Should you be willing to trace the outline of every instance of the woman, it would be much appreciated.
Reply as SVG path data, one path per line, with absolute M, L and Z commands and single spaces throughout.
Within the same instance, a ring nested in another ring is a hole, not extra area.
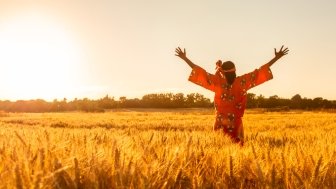
M 214 126 L 214 130 L 221 130 L 226 134 L 230 136 L 234 142 L 244 145 L 244 136 L 242 120 L 246 106 L 247 98 L 247 91 L 252 88 L 265 82 L 273 78 L 270 68 L 277 60 L 288 53 L 288 48 L 283 49 L 283 45 L 278 52 L 274 48 L 275 57 L 267 63 L 259 68 L 249 73 L 236 77 L 236 69 L 234 63 L 230 61 L 222 62 L 219 60 L 216 64 L 216 71 L 215 75 L 208 73 L 202 68 L 190 61 L 187 57 L 185 49 L 182 51 L 180 47 L 175 49 L 176 55 L 186 62 L 192 69 L 192 71 L 188 80 L 194 83 L 214 92 L 215 93 L 214 102 L 216 113 L 216 118 Z

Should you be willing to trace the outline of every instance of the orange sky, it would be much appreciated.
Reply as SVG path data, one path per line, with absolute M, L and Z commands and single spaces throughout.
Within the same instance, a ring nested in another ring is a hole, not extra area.
M 31 99 L 42 98 L 47 100 L 80 97 L 98 98 L 107 94 L 114 96 L 140 97 L 145 94 L 156 92 L 198 92 L 212 98 L 211 93 L 187 81 L 191 69 L 174 55 L 174 49 L 178 46 L 185 47 L 190 59 L 210 72 L 214 72 L 215 63 L 218 59 L 235 61 L 238 75 L 251 71 L 273 58 L 273 48 L 284 44 L 290 48 L 289 54 L 272 67 L 274 79 L 250 91 L 267 96 L 274 95 L 289 98 L 298 93 L 308 98 L 321 97 L 336 100 L 336 88 L 332 86 L 336 81 L 334 74 L 336 70 L 335 46 L 336 42 L 336 3 L 332 1 L 288 1 L 262 0 L 257 2 L 235 1 L 179 1 L 175 0 L 169 1 L 76 1 L 6 1 L 0 0 L 0 99 Z

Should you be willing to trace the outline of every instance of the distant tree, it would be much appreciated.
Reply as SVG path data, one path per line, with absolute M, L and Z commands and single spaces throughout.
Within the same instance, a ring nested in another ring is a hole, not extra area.
M 265 101 L 266 101 L 264 96 L 263 95 L 259 95 L 256 99 L 256 104 L 257 106 L 255 107 L 260 108 L 264 108 L 265 106 Z
M 304 106 L 301 95 L 298 94 L 294 95 L 291 99 L 291 103 L 290 107 L 296 109 L 301 109 L 303 106 L 304 108 Z
M 256 94 L 252 93 L 247 93 L 247 108 L 255 108 L 257 107 Z
M 185 107 L 185 102 L 186 98 L 185 100 L 184 95 L 183 93 L 178 93 L 174 95 L 173 98 L 173 102 L 171 103 L 175 104 L 176 107 Z
M 279 101 L 279 97 L 277 95 L 273 95 L 272 97 L 271 95 L 267 101 L 266 106 L 268 108 L 272 108 L 279 107 L 280 105 Z
M 323 106 L 323 98 L 322 97 L 318 97 L 313 99 L 313 104 L 314 108 L 322 108 Z
M 211 106 L 211 102 L 210 99 L 206 98 L 204 95 L 197 93 L 195 95 L 195 106 L 198 107 L 209 107 Z
M 105 97 L 98 100 L 98 104 L 99 108 L 104 109 L 108 109 L 115 108 L 116 106 L 116 100 L 115 102 L 114 97 L 109 97 L 107 94 Z
M 324 98 L 322 103 L 323 105 L 321 106 L 325 109 L 328 109 L 333 108 L 332 102 L 325 99 Z
M 141 101 L 137 98 L 133 99 L 130 99 L 126 100 L 125 104 L 123 105 L 127 108 L 140 108 L 141 106 Z
M 196 96 L 195 98 L 196 94 L 194 93 L 189 93 L 191 94 L 187 94 L 186 101 L 186 106 L 189 107 L 194 107 L 195 106 Z

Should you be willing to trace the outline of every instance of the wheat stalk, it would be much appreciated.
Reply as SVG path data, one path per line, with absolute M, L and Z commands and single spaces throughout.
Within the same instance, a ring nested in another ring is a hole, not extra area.
M 314 171 L 314 175 L 313 173 L 311 180 L 312 183 L 316 183 L 317 184 L 319 173 L 320 168 L 322 161 L 322 157 L 321 155 L 317 163 L 316 164 Z
M 80 171 L 77 158 L 74 158 L 75 170 L 75 178 L 76 188 L 78 189 L 83 187 L 81 187 L 80 176 Z
M 15 134 L 19 139 L 26 148 L 27 146 L 27 145 L 23 138 L 15 131 L 14 132 Z
M 15 169 L 16 183 L 16 188 L 19 189 L 23 189 L 23 185 L 22 180 L 20 169 L 18 165 L 16 165 Z

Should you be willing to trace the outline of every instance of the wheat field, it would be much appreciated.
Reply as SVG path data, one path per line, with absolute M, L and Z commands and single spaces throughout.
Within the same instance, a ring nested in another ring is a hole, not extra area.
M 336 188 L 336 117 L 334 112 L 280 112 L 247 111 L 244 117 L 245 141 L 244 148 L 232 143 L 223 133 L 211 131 L 214 120 L 214 111 L 208 109 L 164 110 L 135 110 L 121 110 L 102 113 L 82 113 L 78 112 L 64 113 L 0 113 L 0 188 L 144 188 Z

